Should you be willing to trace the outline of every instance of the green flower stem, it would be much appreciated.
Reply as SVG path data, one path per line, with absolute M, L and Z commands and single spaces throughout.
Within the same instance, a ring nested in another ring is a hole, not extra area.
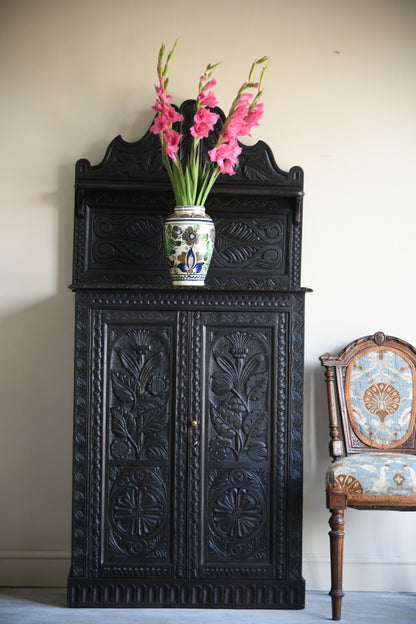
M 201 178 L 202 183 L 200 187 L 198 195 L 196 201 L 196 205 L 200 205 L 204 206 L 209 193 L 218 176 L 219 176 L 220 170 L 217 166 L 213 173 L 211 173 L 211 168 L 209 165 L 205 174 Z

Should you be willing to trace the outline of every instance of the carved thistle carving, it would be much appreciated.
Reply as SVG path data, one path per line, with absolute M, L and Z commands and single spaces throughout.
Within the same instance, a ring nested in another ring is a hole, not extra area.
M 210 455 L 215 460 L 253 460 L 259 462 L 264 461 L 267 456 L 266 436 L 268 425 L 268 393 L 270 382 L 269 356 L 266 349 L 267 337 L 258 332 L 236 331 L 225 334 L 221 334 L 213 340 L 210 379 Z
M 149 459 L 154 458 L 167 459 L 168 451 L 169 392 L 170 388 L 169 367 L 169 340 L 165 332 L 157 332 L 141 329 L 129 330 L 117 340 L 111 350 L 110 359 L 111 396 L 110 403 L 110 456 L 115 459 Z

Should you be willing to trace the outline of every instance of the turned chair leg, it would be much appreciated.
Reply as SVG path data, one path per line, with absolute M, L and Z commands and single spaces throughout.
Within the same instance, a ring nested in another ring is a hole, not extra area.
M 330 508 L 331 516 L 329 522 L 331 529 L 329 533 L 330 539 L 331 576 L 331 587 L 330 594 L 332 601 L 332 620 L 341 620 L 341 614 L 342 600 L 344 593 L 342 589 L 343 575 L 343 559 L 344 529 L 344 508 Z

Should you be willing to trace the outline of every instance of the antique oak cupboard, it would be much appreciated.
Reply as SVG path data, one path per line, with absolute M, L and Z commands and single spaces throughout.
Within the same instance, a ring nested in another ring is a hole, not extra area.
M 303 171 L 295 166 L 287 174 L 279 169 L 268 146 L 262 142 L 244 147 L 236 175 L 219 178 L 205 207 L 216 224 L 216 247 L 205 287 L 172 287 L 162 248 L 162 219 L 173 210 L 173 199 L 161 161 L 156 137 L 148 132 L 137 143 L 125 143 L 120 136 L 111 142 L 102 162 L 94 167 L 84 159 L 76 164 L 74 259 L 72 288 L 76 297 L 72 555 L 68 587 L 68 605 L 76 607 L 166 607 L 303 608 L 304 586 L 301 569 L 302 547 L 302 426 L 304 290 L 300 284 Z M 180 107 L 188 124 L 194 103 L 188 100 Z

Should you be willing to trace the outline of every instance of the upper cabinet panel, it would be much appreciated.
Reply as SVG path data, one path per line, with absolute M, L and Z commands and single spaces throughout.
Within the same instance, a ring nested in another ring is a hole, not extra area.
M 163 250 L 162 229 L 164 218 L 173 211 L 174 201 L 167 175 L 163 168 L 157 137 L 148 131 L 138 142 L 128 143 L 119 136 L 111 142 L 101 163 L 93 166 L 85 159 L 78 161 L 76 168 L 76 181 L 73 285 L 108 283 L 117 284 L 170 284 L 170 278 Z M 216 245 L 206 284 L 211 285 L 247 286 L 295 288 L 300 286 L 301 239 L 303 187 L 303 170 L 299 167 L 292 167 L 288 173 L 280 170 L 268 145 L 261 141 L 252 146 L 243 146 L 235 176 L 220 175 L 206 203 L 206 210 L 214 220 L 216 228 Z M 193 118 L 195 102 L 188 100 L 181 105 L 184 125 Z M 186 158 L 186 142 L 180 158 Z

